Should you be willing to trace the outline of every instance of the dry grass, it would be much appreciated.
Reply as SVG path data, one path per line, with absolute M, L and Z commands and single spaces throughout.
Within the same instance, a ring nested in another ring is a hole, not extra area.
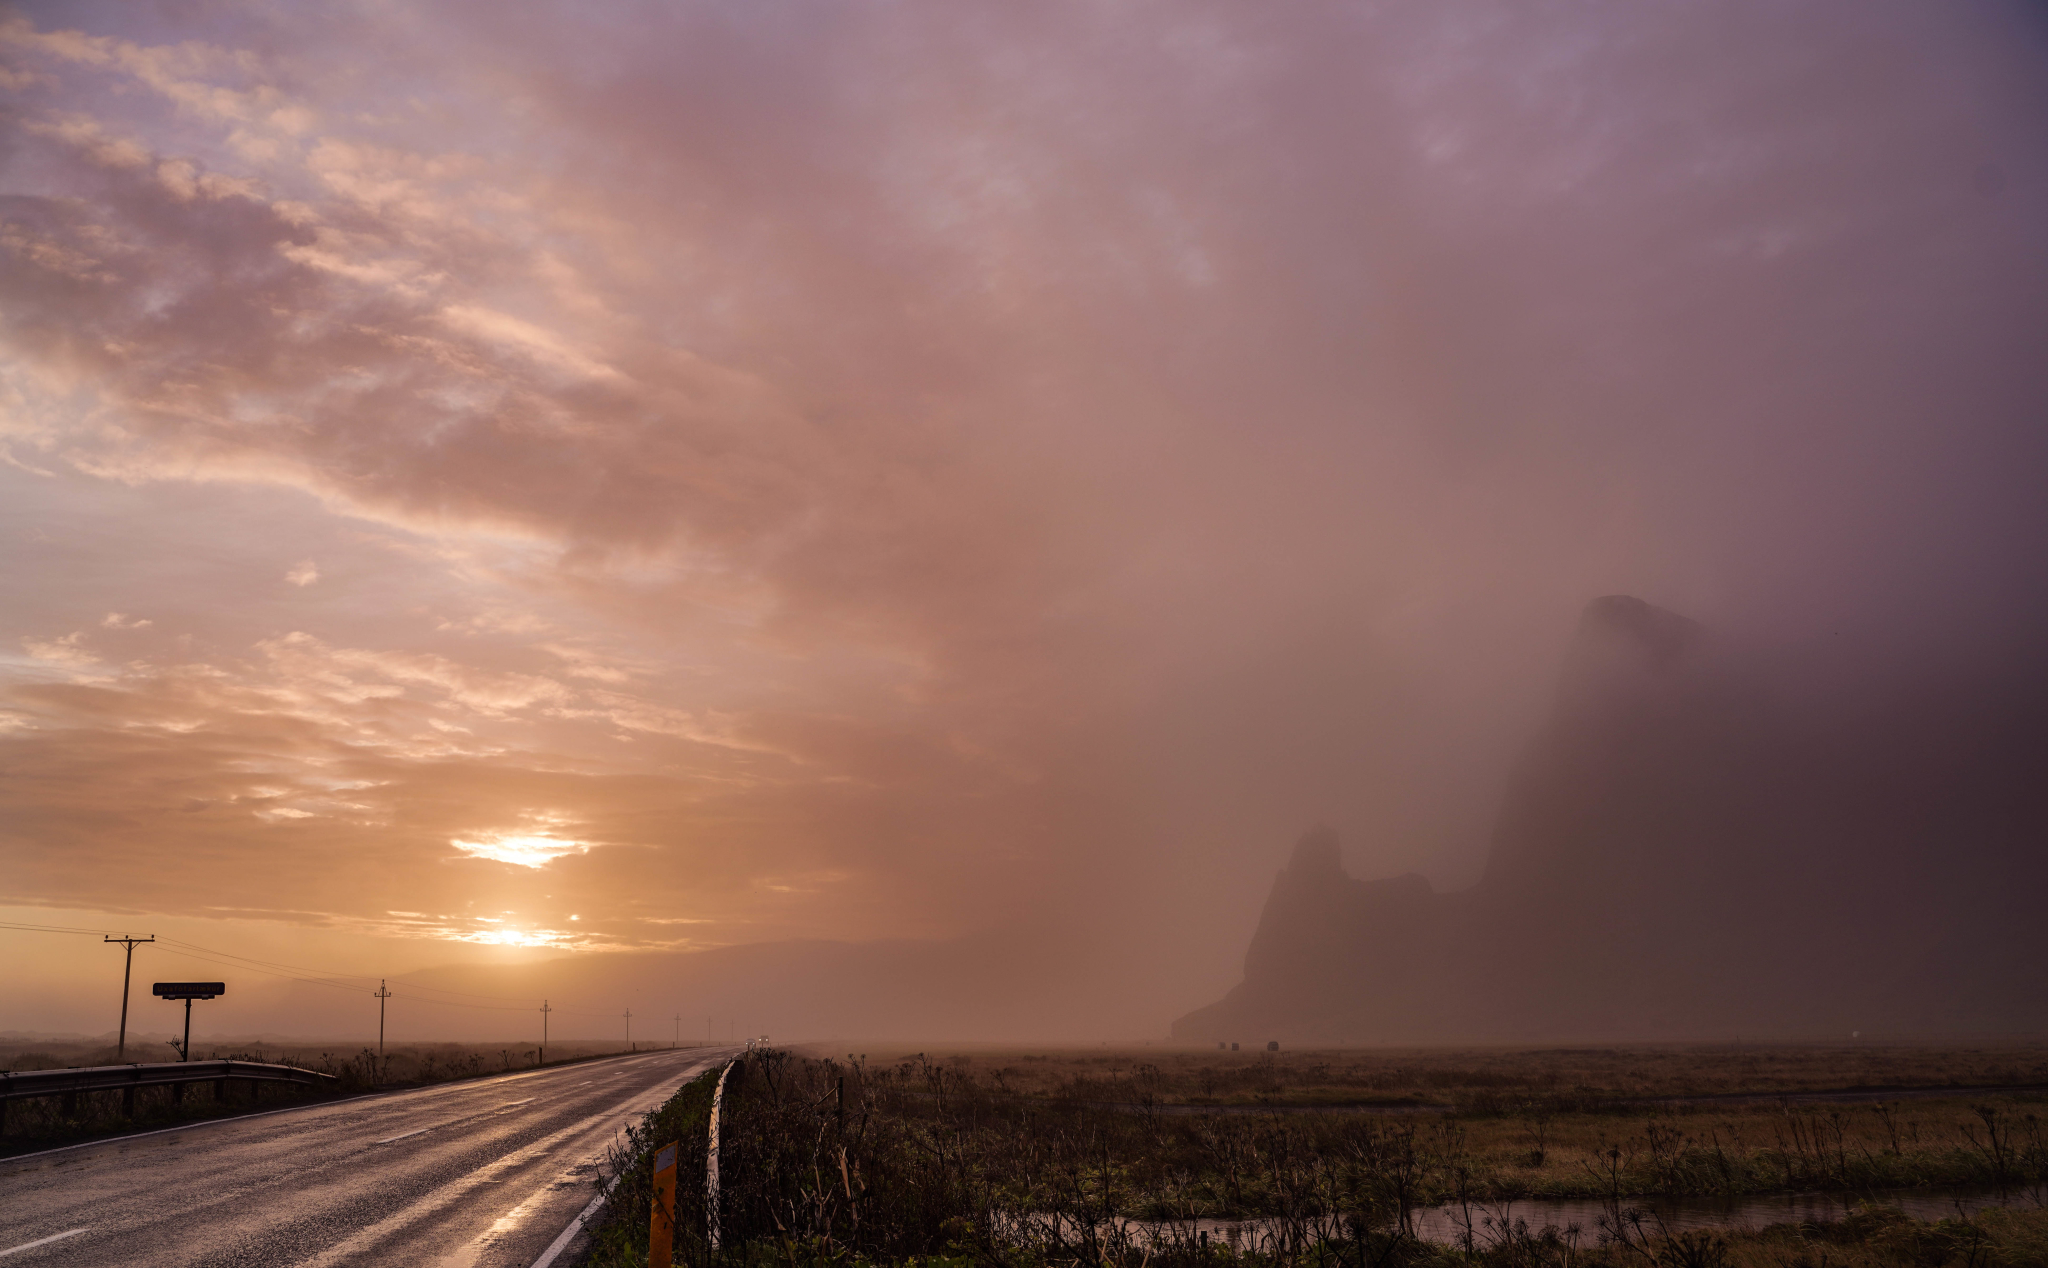
M 1998 1212 L 1928 1224 L 1877 1208 L 1836 1225 L 1785 1227 L 1757 1234 L 1664 1234 L 1625 1215 L 1637 1196 L 1727 1196 L 1819 1188 L 1851 1196 L 1890 1187 L 1998 1184 L 2039 1194 L 2048 1182 L 2048 1144 L 2032 1104 L 2013 1095 L 1897 1106 L 1782 1105 L 1715 1109 L 1627 1106 L 1564 1110 L 1541 1100 L 1506 1109 L 1380 1113 L 1176 1113 L 1059 1095 L 1021 1096 L 1010 1053 L 990 1062 L 987 1050 L 893 1063 L 795 1059 L 773 1052 L 752 1057 L 729 1088 L 723 1220 L 735 1243 L 714 1257 L 702 1241 L 703 1082 L 654 1117 L 613 1163 L 624 1179 L 595 1264 L 631 1264 L 644 1244 L 646 1147 L 673 1139 L 685 1143 L 680 1222 L 686 1263 L 975 1263 L 1051 1268 L 1052 1264 L 1195 1265 L 1217 1260 L 1318 1265 L 1498 1265 L 1502 1268 L 1690 1268 L 2036 1264 L 2048 1228 L 2040 1211 Z M 1403 1233 L 1408 1213 L 1431 1204 L 1542 1196 L 1590 1198 L 1605 1212 L 1599 1228 L 1563 1234 L 1492 1229 L 1463 1248 L 1426 1245 Z M 1229 1248 L 1203 1236 L 1201 1220 L 1259 1220 L 1257 1239 Z M 1065 1060 L 1089 1073 L 1097 1053 Z M 1071 1074 L 1042 1086 L 1073 1087 Z
M 922 1056 L 1018 1095 L 1078 1100 L 1233 1105 L 1445 1105 L 1471 1113 L 1538 1099 L 1562 1106 L 1632 1098 L 1809 1093 L 1858 1088 L 2048 1086 L 2048 1045 L 1967 1046 L 1664 1046 L 1553 1048 L 1365 1048 L 1227 1052 L 1208 1047 L 1160 1046 L 1082 1048 L 940 1047 L 870 1051 L 869 1065 L 893 1065 Z M 846 1052 L 815 1044 L 807 1052 L 844 1060 Z
M 1849 1105 L 1763 1105 L 1721 1110 L 1674 1107 L 1628 1112 L 1580 1113 L 1516 1112 L 1439 1118 L 1435 1130 L 1457 1132 L 1474 1174 L 1501 1196 L 1599 1196 L 1603 1176 L 1617 1169 L 1626 1191 L 1639 1194 L 1692 1195 L 1936 1186 L 2017 1177 L 2017 1161 L 2000 1162 L 1996 1140 L 2011 1139 L 2011 1158 L 2045 1156 L 2040 1099 L 1979 1098 Z
M 1832 1225 L 1782 1226 L 1726 1239 L 1725 1268 L 1947 1268 L 2037 1268 L 2048 1263 L 2048 1210 L 1991 1210 L 1967 1220 L 1916 1221 L 1884 1208 L 1872 1208 Z
M 1453 1160 L 1473 1191 L 1491 1198 L 1600 1197 L 1613 1190 L 1635 1195 L 1730 1195 L 1822 1189 L 1846 1190 L 1989 1182 L 2017 1173 L 2018 1159 L 2047 1157 L 2041 1093 L 1971 1094 L 1950 1098 L 1804 1103 L 1789 1098 L 1851 1089 L 2048 1086 L 2048 1047 L 1863 1047 L 1859 1046 L 1355 1049 L 1244 1053 L 1189 1048 L 1059 1049 L 972 1048 L 867 1054 L 866 1068 L 941 1068 L 965 1090 L 1068 1106 L 1287 1108 L 1359 1106 L 1402 1113 L 1434 1155 Z M 1654 1102 L 1655 1098 L 1759 1096 L 1754 1103 Z

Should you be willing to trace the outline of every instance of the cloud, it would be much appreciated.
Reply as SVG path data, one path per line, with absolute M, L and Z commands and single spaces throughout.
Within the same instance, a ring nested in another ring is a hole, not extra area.
M 588 843 L 546 836 L 510 834 L 489 836 L 479 840 L 451 839 L 450 844 L 463 853 L 478 858 L 537 869 L 565 855 L 586 853 L 593 847 Z
M 612 684 L 623 684 L 633 676 L 632 672 L 595 651 L 556 643 L 538 644 L 539 649 L 558 657 L 564 664 L 570 676 Z
M 78 631 L 52 639 L 23 638 L 22 645 L 34 659 L 57 664 L 85 666 L 98 663 L 98 658 L 82 646 L 84 635 L 82 631 Z
M 1764 645 L 1807 645 L 1847 628 L 1874 642 L 1945 649 L 2021 627 L 2041 558 L 2044 107 L 2029 16 L 1819 1 L 1694 11 L 1603 2 L 1533 14 L 1418 3 L 1252 13 L 1212 3 L 1044 11 L 926 4 L 834 11 L 681 5 L 619 13 L 454 4 L 418 11 L 223 5 L 168 33 L 150 15 L 29 6 L 0 26 L 20 124 L 0 168 L 0 479 L 43 488 L 14 634 L 31 659 L 3 681 L 13 816 L 34 894 L 80 900 L 105 876 L 190 844 L 242 906 L 384 920 L 390 903 L 459 915 L 449 842 L 487 845 L 549 810 L 604 847 L 494 871 L 562 908 L 519 927 L 558 930 L 571 910 L 707 923 L 705 937 L 943 932 L 1013 919 L 1125 929 L 1178 947 L 1167 985 L 1228 969 L 1271 861 L 1302 823 L 1330 818 L 1378 870 L 1467 871 L 1483 850 L 1499 786 L 1586 597 L 1634 591 Z M 69 631 L 118 606 L 158 622 L 104 665 Z

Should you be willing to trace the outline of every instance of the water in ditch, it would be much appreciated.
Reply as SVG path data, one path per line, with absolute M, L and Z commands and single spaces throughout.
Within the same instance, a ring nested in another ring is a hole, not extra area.
M 1633 1228 L 1652 1235 L 1703 1230 L 1758 1230 L 1772 1225 L 1837 1222 L 1864 1204 L 1888 1205 L 1917 1220 L 1936 1220 L 1998 1207 L 2034 1208 L 2048 1205 L 2048 1184 L 2009 1189 L 1890 1190 L 1871 1193 L 1809 1193 L 1725 1199 L 1639 1197 L 1622 1200 L 1620 1210 Z M 1614 1207 L 1597 1200 L 1529 1200 L 1420 1208 L 1411 1214 L 1414 1235 L 1439 1244 L 1487 1246 L 1501 1241 L 1510 1228 L 1536 1236 L 1548 1227 L 1587 1246 L 1601 1241 L 1614 1216 Z M 1290 1237 L 1340 1236 L 1343 1222 L 1333 1218 L 1301 1225 L 1278 1219 L 1227 1220 L 1198 1219 L 1157 1223 L 1121 1221 L 1121 1231 L 1139 1244 L 1194 1240 L 1203 1233 L 1211 1241 L 1244 1250 L 1279 1250 Z

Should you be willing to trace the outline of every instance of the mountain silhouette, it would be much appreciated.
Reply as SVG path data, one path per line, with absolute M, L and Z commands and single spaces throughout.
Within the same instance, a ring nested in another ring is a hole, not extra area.
M 2048 1028 L 2044 842 L 2048 842 L 2048 713 L 2039 691 L 2009 678 L 1952 675 L 1938 683 L 1899 682 L 1853 699 L 1787 704 L 1768 671 L 1720 649 L 1699 623 L 1629 596 L 1608 596 L 1589 603 L 1562 670 L 1555 704 L 1505 788 L 1484 877 L 1466 891 L 1438 893 L 1419 875 L 1361 881 L 1344 873 L 1337 834 L 1323 826 L 1304 834 L 1276 879 L 1235 989 L 1173 1024 L 1177 1039 L 1384 1042 L 1593 1038 L 1695 1038 L 2017 1033 Z

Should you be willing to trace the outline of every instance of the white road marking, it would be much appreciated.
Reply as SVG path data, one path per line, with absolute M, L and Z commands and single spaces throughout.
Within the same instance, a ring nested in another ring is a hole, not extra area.
M 429 1132 L 443 1124 L 436 1124 L 398 1135 L 378 1140 L 372 1143 L 381 1144 L 391 1143 Z
M 590 1200 L 590 1205 L 583 1208 L 555 1240 L 548 1243 L 548 1248 L 540 1253 L 540 1258 L 533 1261 L 533 1268 L 548 1268 L 583 1228 L 604 1204 L 604 1200 L 612 1195 L 612 1187 L 609 1183 L 600 1194 Z M 612 1176 L 612 1185 L 620 1181 L 617 1176 Z
M 442 1123 L 432 1125 L 378 1140 L 372 1142 L 381 1145 L 406 1139 L 435 1130 L 448 1124 Z M 498 1107 L 499 1111 L 530 1103 L 538 1098 L 530 1097 L 515 1101 L 503 1103 Z
M 492 1181 L 505 1172 L 527 1164 L 573 1136 L 591 1131 L 608 1119 L 627 1117 L 641 1111 L 649 1096 L 660 1096 L 660 1088 L 649 1088 L 601 1113 L 592 1115 L 468 1173 L 432 1191 L 412 1203 L 303 1262 L 301 1268 L 319 1268 L 344 1261 L 369 1250 L 396 1233 L 456 1201 L 475 1188 Z
M 534 1192 L 495 1222 L 467 1246 L 437 1262 L 436 1268 L 473 1268 L 494 1244 L 519 1231 L 532 1216 L 534 1210 L 566 1188 L 580 1187 L 584 1179 L 582 1173 L 591 1168 L 591 1163 L 582 1163 L 564 1172 Z
M 484 1183 L 494 1182 L 505 1169 L 535 1160 L 574 1135 L 579 1128 L 596 1131 L 607 1117 L 630 1120 L 648 1105 L 641 1098 L 652 1095 L 658 1105 L 662 1094 L 658 1088 L 649 1088 L 605 1113 L 594 1115 L 474 1172 L 466 1179 L 450 1185 L 356 1235 L 318 1257 L 314 1262 L 325 1264 L 376 1241 L 446 1205 Z M 14 1164 L 69 1151 L 121 1144 L 143 1137 L 195 1129 L 280 1114 L 330 1108 L 361 1099 L 387 1100 L 400 1105 L 407 1096 L 426 1100 L 478 1090 L 481 1083 L 511 1081 L 557 1072 L 544 1070 L 441 1085 L 429 1088 L 365 1094 L 334 1101 L 318 1102 L 226 1118 L 208 1120 L 128 1135 L 84 1142 L 0 1160 L 0 1173 L 12 1169 Z M 577 1233 L 602 1205 L 608 1190 L 583 1210 L 539 1262 L 545 1268 L 552 1264 Z M 88 1232 L 92 1226 L 85 1226 L 0 1251 L 1 1258 Z M 462 1121 L 455 1119 L 384 1140 L 393 1141 Z M 680 1054 L 662 1052 L 633 1054 L 634 1065 L 659 1056 L 672 1056 Z M 695 1051 L 687 1053 L 690 1059 L 704 1054 Z M 586 1080 L 576 1086 L 590 1086 L 594 1080 Z M 574 1172 L 563 1174 L 566 1182 Z
M 89 1225 L 49 1236 L 44 1238 L 0 1251 L 0 1258 L 66 1239 L 89 1230 Z
M 353 1101 L 378 1097 L 423 1097 L 474 1090 L 482 1082 L 509 1082 L 558 1072 L 554 1069 L 544 1068 L 519 1074 L 488 1076 L 481 1080 L 465 1080 L 422 1088 L 360 1094 L 356 1096 L 200 1121 L 176 1126 L 56 1147 L 32 1153 L 0 1158 L 0 1167 L 68 1151 L 114 1145 L 155 1135 L 196 1130 L 218 1125 L 238 1123 L 268 1116 L 328 1108 Z M 646 1057 L 651 1054 L 616 1054 L 620 1056 Z M 600 1057 L 593 1060 L 610 1060 L 616 1057 Z M 588 1086 L 587 1080 L 576 1086 Z
M 550 1268 L 573 1240 L 577 1234 L 603 1206 L 620 1177 L 614 1175 L 602 1188 L 599 1194 L 571 1221 L 531 1266 L 531 1268 Z

